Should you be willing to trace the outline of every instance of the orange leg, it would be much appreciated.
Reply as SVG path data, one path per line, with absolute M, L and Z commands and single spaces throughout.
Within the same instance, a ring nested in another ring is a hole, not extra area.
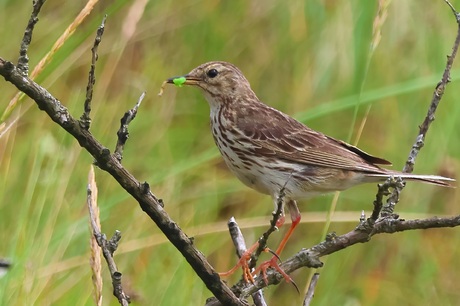
M 278 265 L 279 256 L 283 250 L 287 242 L 294 231 L 295 227 L 300 223 L 301 216 L 295 201 L 291 200 L 287 204 L 289 209 L 292 222 L 291 226 L 278 247 L 275 252 L 276 255 L 269 260 L 264 262 L 251 273 L 248 263 L 252 254 L 258 247 L 259 243 L 257 242 L 248 249 L 241 257 L 235 266 L 227 272 L 219 273 L 219 276 L 224 277 L 231 275 L 240 267 L 243 269 L 243 277 L 245 281 L 254 283 L 254 278 L 259 272 L 262 273 L 265 283 L 268 283 L 266 272 L 268 268 L 272 267 L 285 277 L 286 282 L 290 282 L 293 280 Z M 285 219 L 284 215 L 277 220 L 276 225 L 279 229 L 284 223 Z
M 296 227 L 300 222 L 301 216 L 297 206 L 296 201 L 290 200 L 287 204 L 290 211 L 290 215 L 291 217 L 292 223 L 288 231 L 282 240 L 275 252 L 276 256 L 274 256 L 269 260 L 262 263 L 253 273 L 253 275 L 257 275 L 260 271 L 264 279 L 265 283 L 268 283 L 266 272 L 269 267 L 272 267 L 278 271 L 285 278 L 286 282 L 291 282 L 292 280 L 278 265 L 279 256 L 283 250 L 287 242 L 294 231 Z M 277 224 L 278 227 L 278 221 Z

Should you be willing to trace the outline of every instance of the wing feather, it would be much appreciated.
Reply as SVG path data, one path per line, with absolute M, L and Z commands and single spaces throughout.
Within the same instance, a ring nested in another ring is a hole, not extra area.
M 378 164 L 391 165 L 389 161 L 371 155 L 343 141 L 335 139 L 313 130 L 296 120 L 275 109 L 269 107 L 261 103 L 262 107 L 256 106 L 259 113 L 257 116 L 246 116 L 250 110 L 242 108 L 238 111 L 236 120 L 237 124 L 237 129 L 241 131 L 241 136 L 245 136 L 251 138 L 250 142 L 254 145 L 254 153 L 277 157 L 287 161 L 291 161 L 296 163 L 347 170 L 361 171 L 375 173 L 384 173 L 388 171 L 377 166 Z M 251 117 L 251 121 L 247 120 Z

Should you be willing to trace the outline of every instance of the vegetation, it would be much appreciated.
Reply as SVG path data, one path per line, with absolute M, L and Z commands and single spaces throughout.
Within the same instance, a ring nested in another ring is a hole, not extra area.
M 199 64 L 212 60 L 227 60 L 241 68 L 262 101 L 298 118 L 314 129 L 358 145 L 366 151 L 393 161 L 396 169 L 402 168 L 426 112 L 434 87 L 441 77 L 457 28 L 451 12 L 443 1 L 416 0 L 394 1 L 388 6 L 386 19 L 379 15 L 377 1 L 192 1 L 138 1 L 115 0 L 100 2 L 35 79 L 63 102 L 77 118 L 82 113 L 91 54 L 90 50 L 97 27 L 107 12 L 108 18 L 97 65 L 91 132 L 109 148 L 114 148 L 119 121 L 124 112 L 135 104 L 142 91 L 148 92 L 136 118 L 130 126 L 130 138 L 125 149 L 123 163 L 139 180 L 149 182 L 154 193 L 164 200 L 166 210 L 194 240 L 218 271 L 226 271 L 237 262 L 225 222 L 234 215 L 242 227 L 248 243 L 253 243 L 266 228 L 273 206 L 270 198 L 247 188 L 228 172 L 220 157 L 208 127 L 208 105 L 196 89 L 167 87 L 161 99 L 156 94 L 166 78 L 186 73 Z M 3 113 L 16 92 L 13 87 L 1 82 L 0 111 L 7 125 L 19 118 L 0 139 L 0 258 L 8 258 L 14 265 L 0 280 L 0 305 L 89 305 L 93 305 L 89 250 L 89 233 L 86 199 L 87 176 L 92 159 L 70 136 L 60 129 L 28 99 L 23 97 L 11 113 Z M 375 237 L 369 243 L 357 245 L 324 259 L 325 264 L 315 294 L 314 305 L 418 305 L 422 304 L 455 305 L 460 297 L 458 285 L 460 229 L 456 228 L 411 232 Z M 201 305 L 211 295 L 181 256 L 131 198 L 105 172 L 97 171 L 102 229 L 109 236 L 118 228 L 124 236 L 115 257 L 125 285 L 135 305 Z M 324 239 L 324 232 L 342 233 L 355 228 L 362 210 L 371 211 L 376 186 L 364 185 L 341 193 L 330 226 L 326 221 L 333 195 L 327 195 L 299 203 L 304 219 L 283 254 L 287 257 Z M 458 139 L 460 108 L 455 96 L 460 77 L 460 69 L 454 68 L 449 86 L 416 164 L 415 172 L 456 177 L 460 171 L 460 143 Z M 404 219 L 458 214 L 459 190 L 409 183 L 396 210 Z M 42 9 L 29 52 L 31 69 L 45 55 L 83 7 L 81 1 L 62 2 L 49 0 Z M 3 0 L 0 4 L 0 57 L 15 61 L 31 8 L 29 1 Z M 285 283 L 264 290 L 271 305 L 300 305 L 302 298 L 291 285 Z M 105 272 L 104 305 L 115 305 L 109 278 Z M 292 275 L 301 289 L 307 286 L 311 271 L 303 270 Z M 372 31 L 375 20 L 380 21 L 381 41 Z M 282 235 L 276 233 L 269 239 L 274 249 Z M 361 135 L 359 128 L 364 119 L 365 125 Z M 228 282 L 236 281 L 240 275 L 234 275 Z

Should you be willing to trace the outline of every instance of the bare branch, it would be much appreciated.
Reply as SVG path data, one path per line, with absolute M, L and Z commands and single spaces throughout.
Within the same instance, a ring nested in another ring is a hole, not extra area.
M 390 177 L 382 184 L 378 184 L 378 193 L 376 194 L 376 198 L 373 203 L 374 207 L 370 220 L 373 224 L 377 220 L 379 216 L 383 206 L 383 197 L 386 196 L 390 195 L 389 189 L 392 187 L 394 188 L 394 178 Z
M 309 306 L 311 303 L 313 299 L 316 286 L 319 279 L 320 274 L 318 273 L 314 273 L 312 277 L 303 303 L 303 306 Z
M 227 225 L 229 229 L 229 232 L 236 250 L 238 258 L 239 257 L 241 257 L 247 249 L 244 237 L 234 217 L 231 217 L 228 222 Z
M 82 127 L 79 121 L 72 117 L 63 105 L 45 89 L 23 74 L 27 69 L 27 53 L 28 43 L 25 39 L 25 48 L 21 47 L 21 55 L 25 54 L 24 58 L 19 60 L 21 67 L 15 67 L 13 63 L 0 58 L 0 75 L 34 100 L 40 109 L 46 112 L 50 118 L 75 138 L 96 160 L 100 168 L 113 176 L 122 187 L 136 199 L 141 207 L 157 225 L 165 235 L 183 255 L 208 288 L 219 300 L 223 305 L 247 305 L 244 298 L 266 286 L 264 279 L 259 276 L 254 284 L 240 284 L 240 288 L 244 288 L 241 292 L 240 299 L 228 288 L 202 254 L 195 247 L 192 241 L 169 216 L 163 208 L 163 203 L 150 190 L 148 183 L 141 183 L 122 166 L 119 160 L 106 148 L 94 138 L 87 128 Z M 386 218 L 376 218 L 373 212 L 371 219 L 376 223 L 371 227 L 358 227 L 348 233 L 339 236 L 333 235 L 328 235 L 326 240 L 308 249 L 303 250 L 280 265 L 283 270 L 289 273 L 301 267 L 310 267 L 317 268 L 322 266 L 321 257 L 341 250 L 355 244 L 369 241 L 373 235 L 384 233 L 391 233 L 408 230 L 442 227 L 460 226 L 460 216 L 445 218 L 431 218 L 423 220 L 401 220 L 391 214 Z M 423 143 L 430 124 L 434 119 L 434 114 L 446 87 L 449 81 L 449 74 L 460 43 L 460 18 L 449 2 L 445 0 L 453 10 L 459 24 L 459 29 L 452 52 L 448 58 L 446 67 L 441 81 L 436 88 L 431 104 L 424 122 L 420 127 L 420 131 L 407 162 L 404 172 L 411 172 L 416 157 Z M 102 234 L 98 236 L 98 240 L 104 241 L 108 252 L 113 255 L 120 237 L 118 231 L 109 242 Z M 400 187 L 396 186 L 394 193 L 389 199 L 389 213 L 393 212 L 393 207 L 399 197 Z M 277 272 L 271 271 L 267 274 L 268 284 L 278 283 L 283 277 Z M 113 275 L 114 291 L 118 291 L 121 285 L 121 274 L 116 272 L 116 266 Z M 274 224 L 269 230 L 276 230 L 276 223 L 279 218 L 282 205 L 279 204 L 273 220 Z M 385 190 L 379 200 L 377 196 L 374 210 L 378 216 Z
M 121 305 L 126 306 L 130 304 L 130 297 L 124 293 L 121 282 L 122 275 L 118 270 L 113 255 L 117 248 L 122 234 L 118 231 L 115 232 L 112 238 L 108 241 L 105 235 L 101 231 L 99 221 L 99 214 L 97 205 L 95 201 L 97 197 L 97 190 L 94 178 L 94 172 L 93 168 L 90 172 L 89 182 L 87 190 L 87 203 L 89 212 L 90 222 L 94 238 L 101 249 L 108 266 L 112 280 L 113 288 L 113 293 Z
M 457 35 L 453 46 L 451 54 L 447 56 L 447 60 L 445 69 L 440 82 L 439 82 L 435 88 L 429 108 L 426 116 L 419 129 L 419 133 L 414 144 L 404 167 L 403 172 L 407 173 L 411 173 L 417 156 L 420 150 L 423 146 L 426 135 L 431 124 L 435 118 L 435 113 L 445 91 L 446 86 L 450 81 L 450 72 L 459 47 L 460 41 L 460 15 L 449 2 L 450 1 L 445 0 L 453 12 L 456 18 L 458 25 Z
M 238 257 L 241 258 L 247 250 L 245 240 L 241 231 L 234 217 L 231 217 L 227 224 L 229 229 L 230 235 L 237 252 Z M 255 306 L 263 306 L 267 304 L 264 298 L 262 290 L 259 290 L 252 294 L 253 301 Z
M 249 255 L 254 249 L 256 245 L 252 246 L 249 251 L 247 250 L 245 240 L 239 227 L 234 217 L 231 217 L 227 223 L 232 240 L 237 252 L 236 251 L 237 255 L 240 260 L 247 260 Z M 246 266 L 246 269 L 243 269 L 243 274 L 244 282 L 240 282 L 241 288 L 234 287 L 232 291 L 239 295 L 240 290 L 253 278 L 250 274 L 254 269 L 249 270 Z M 256 306 L 267 306 L 261 289 L 251 294 L 255 305 Z M 205 306 L 221 306 L 222 304 L 214 297 L 212 297 L 208 299 L 207 298 Z M 232 274 L 239 268 L 241 264 L 239 262 L 236 266 L 229 271 L 221 274 L 228 275 Z M 249 278 L 248 275 L 246 273 L 249 273 Z
M 412 173 L 415 163 L 416 158 L 424 144 L 427 133 L 431 124 L 435 119 L 435 113 L 445 91 L 447 85 L 450 81 L 450 73 L 454 61 L 457 54 L 460 43 L 460 15 L 451 4 L 448 0 L 445 1 L 454 13 L 458 25 L 457 34 L 453 46 L 451 54 L 447 56 L 447 60 L 445 69 L 440 82 L 436 86 L 425 118 L 419 128 L 419 133 L 411 149 L 405 165 L 402 172 L 407 173 Z M 383 208 L 386 214 L 392 214 L 395 206 L 390 203 Z M 392 198 L 399 197 L 395 194 L 402 191 L 401 189 L 395 188 L 391 196 Z
M 386 204 L 383 208 L 381 214 L 382 217 L 387 217 L 391 216 L 396 219 L 399 217 L 394 213 L 395 204 L 396 205 L 399 201 L 400 195 L 402 190 L 405 186 L 405 183 L 401 177 L 397 177 L 395 178 L 391 177 L 387 180 L 388 184 L 388 187 L 393 188 L 393 190 L 387 199 Z
M 460 26 L 460 15 L 456 10 L 452 4 L 447 0 L 445 0 L 446 4 L 449 6 L 457 20 L 457 24 L 458 22 Z
M 385 233 L 393 233 L 411 230 L 434 228 L 453 227 L 460 226 L 460 216 L 441 218 L 435 217 L 422 220 L 409 220 L 386 218 L 382 218 L 378 219 L 373 228 L 369 228 L 363 229 L 360 225 L 354 230 L 339 236 L 333 235 L 329 235 L 326 240 L 308 249 L 304 249 L 299 252 L 281 264 L 279 267 L 289 274 L 302 267 L 319 268 L 324 264 L 320 260 L 321 257 L 334 253 L 358 243 L 364 243 L 369 241 L 373 235 Z M 241 296 L 245 297 L 262 288 L 268 286 L 262 277 L 257 277 L 256 282 L 243 289 Z M 267 274 L 268 284 L 277 284 L 283 279 L 283 275 L 271 269 Z M 236 284 L 235 287 L 241 286 Z
M 78 120 L 71 116 L 67 109 L 53 96 L 45 89 L 27 77 L 23 76 L 11 62 L 0 58 L 0 75 L 10 82 L 36 102 L 39 108 L 47 113 L 51 119 L 73 136 L 95 159 L 99 168 L 107 172 L 130 194 L 137 200 L 141 207 L 157 225 L 160 229 L 186 259 L 211 292 L 225 305 L 244 305 L 219 277 L 202 253 L 194 246 L 192 241 L 169 216 L 163 208 L 160 200 L 151 193 L 148 183 L 141 183 L 121 165 L 115 157 L 111 155 L 109 150 L 99 143 L 89 131 L 81 127 Z
M 135 117 L 137 113 L 139 107 L 144 98 L 146 93 L 144 91 L 139 98 L 138 101 L 134 107 L 126 112 L 120 121 L 120 127 L 117 133 L 118 139 L 117 137 L 117 142 L 114 154 L 115 157 L 121 162 L 123 156 L 123 152 L 124 146 L 129 136 L 128 126 Z
M 80 120 L 82 127 L 88 130 L 90 128 L 91 120 L 90 116 L 91 108 L 91 104 L 93 93 L 93 89 L 95 82 L 95 74 L 96 62 L 98 58 L 97 50 L 100 43 L 102 39 L 102 36 L 104 32 L 107 15 L 105 15 L 103 19 L 101 24 L 98 29 L 96 35 L 91 52 L 92 50 L 92 57 L 90 69 L 88 78 L 88 82 L 86 90 L 86 97 L 84 105 L 84 112 L 80 118 Z
M 56 40 L 54 44 L 48 52 L 39 62 L 34 68 L 30 75 L 30 79 L 35 79 L 44 69 L 51 61 L 57 52 L 66 42 L 72 36 L 75 31 L 86 18 L 90 13 L 98 2 L 98 0 L 88 0 L 86 4 L 79 13 L 74 20 L 64 31 L 60 37 Z M 20 100 L 21 94 L 19 91 L 10 101 L 0 117 L 0 121 L 4 121 L 8 119 L 13 111 L 18 105 Z M 8 128 L 12 127 L 17 122 L 18 118 L 16 115 Z M 26 104 L 25 108 L 28 109 L 30 106 L 30 104 Z
M 40 11 L 42 6 L 46 0 L 33 0 L 33 10 L 29 19 L 28 24 L 25 30 L 23 38 L 21 42 L 20 53 L 17 66 L 18 70 L 25 76 L 27 76 L 29 71 L 29 58 L 27 52 L 30 44 L 32 40 L 32 36 L 35 25 L 38 21 L 38 15 Z

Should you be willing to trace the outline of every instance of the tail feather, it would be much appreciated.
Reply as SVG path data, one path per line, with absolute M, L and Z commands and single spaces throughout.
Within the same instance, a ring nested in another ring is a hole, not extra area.
M 369 177 L 387 178 L 390 176 L 388 175 L 398 176 L 404 179 L 405 180 L 411 180 L 418 181 L 430 184 L 446 187 L 455 188 L 455 186 L 449 183 L 457 181 L 454 179 L 436 175 L 425 175 L 409 174 L 397 172 L 394 173 L 382 174 L 368 174 Z

